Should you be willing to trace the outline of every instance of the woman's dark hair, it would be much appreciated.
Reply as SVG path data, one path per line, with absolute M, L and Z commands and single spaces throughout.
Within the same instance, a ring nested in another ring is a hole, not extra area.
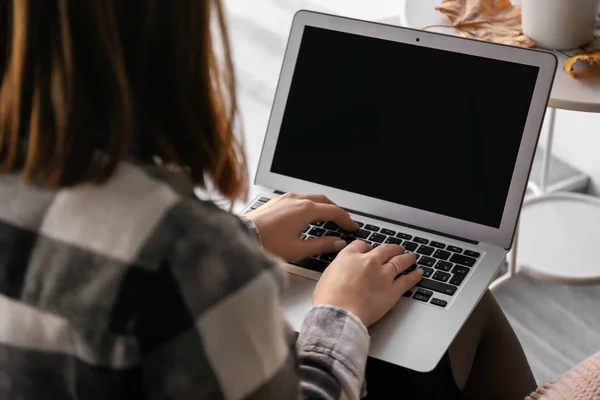
M 237 115 L 235 84 L 221 0 L 8 0 L 0 3 L 0 159 L 0 172 L 8 172 L 23 168 L 27 181 L 50 187 L 64 187 L 88 182 L 101 183 L 110 177 L 120 161 L 135 156 L 187 169 L 198 186 L 205 186 L 207 178 L 222 194 L 231 199 L 244 198 L 247 190 L 247 171 L 242 145 L 234 133 Z

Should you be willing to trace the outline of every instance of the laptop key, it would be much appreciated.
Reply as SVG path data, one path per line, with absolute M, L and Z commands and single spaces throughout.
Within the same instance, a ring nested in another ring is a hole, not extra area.
M 413 294 L 411 290 L 406 291 L 403 295 L 403 297 L 411 297 L 412 295 Z
M 447 261 L 440 260 L 435 267 L 436 269 L 448 272 L 452 268 L 453 264 Z
M 342 236 L 340 232 L 331 231 L 327 231 L 324 236 L 329 236 L 340 237 Z
M 434 248 L 423 245 L 421 245 L 417 251 L 417 253 L 424 255 L 429 256 L 433 253 L 435 249 Z
M 449 257 L 450 259 L 451 254 L 450 252 L 443 250 L 438 249 L 433 255 L 433 257 L 443 260 L 448 260 Z
M 341 238 L 344 240 L 349 244 L 356 240 L 356 237 L 350 235 L 346 235 Z
M 406 275 L 413 271 L 417 268 L 417 265 L 413 265 L 411 266 L 401 273 L 400 275 Z
M 259 208 L 265 204 L 266 203 L 263 203 L 259 201 L 255 202 L 251 207 L 252 210 L 255 210 Z
M 424 265 L 428 267 L 432 267 L 435 265 L 436 261 L 434 258 L 424 256 L 419 260 L 419 264 Z
M 320 237 L 324 235 L 325 234 L 325 230 L 320 228 L 314 227 L 308 232 L 308 234 L 316 237 Z
M 266 203 L 270 201 L 271 199 L 265 197 L 261 197 L 257 200 L 260 202 Z
M 376 232 L 380 230 L 380 228 L 376 226 L 368 224 L 364 226 L 365 229 Z
M 335 258 L 337 255 L 337 253 L 326 253 L 328 254 L 324 254 L 319 257 L 322 260 L 328 262 L 332 262 Z
M 311 226 L 307 226 L 304 230 L 303 233 L 307 233 L 311 228 Z
M 432 277 L 433 279 L 444 282 L 448 281 L 451 276 L 449 273 L 441 271 L 437 270 Z
M 312 225 L 319 227 L 322 227 L 325 223 L 325 221 L 315 221 L 317 222 L 312 222 L 311 226 Z
M 322 260 L 320 260 L 312 258 L 308 258 L 293 263 L 293 264 L 315 271 L 319 272 L 323 272 L 327 267 L 329 263 Z
M 371 232 L 368 231 L 363 229 L 359 229 L 358 231 L 354 233 L 354 236 L 361 239 L 367 239 L 371 233 Z
M 469 250 L 465 250 L 464 253 L 464 255 L 476 258 L 480 257 L 481 254 L 480 253 Z
M 455 294 L 457 287 L 453 286 L 437 281 L 425 278 L 423 278 L 417 285 L 417 286 L 432 290 L 437 292 L 451 296 Z
M 417 293 L 412 298 L 416 300 L 418 300 L 424 302 L 428 302 L 430 297 L 422 295 Z
M 446 307 L 447 303 L 447 301 L 435 298 L 432 298 L 430 302 L 432 304 L 443 308 Z
M 381 243 L 386 239 L 386 236 L 378 233 L 372 233 L 371 237 L 369 239 L 374 242 Z M 365 228 L 367 228 L 366 225 Z
M 420 265 L 420 269 L 424 270 L 423 271 L 423 277 L 427 278 L 431 276 L 433 272 L 433 269 L 421 266 Z
M 323 227 L 326 229 L 333 231 L 337 231 L 339 228 L 339 227 L 335 222 L 329 221 L 328 223 L 327 221 Z
M 416 236 L 413 240 L 414 242 L 422 244 L 428 244 L 429 242 L 429 240 L 423 238 L 417 237 Z
M 411 240 L 412 238 L 412 236 L 408 234 L 403 233 L 399 233 L 395 236 L 397 237 L 405 240 Z
M 430 244 L 430 246 L 438 248 L 443 249 L 447 246 L 446 245 L 440 242 L 435 241 L 431 241 Z
M 448 246 L 447 249 L 448 250 L 452 252 L 458 253 L 462 253 L 463 249 L 455 246 Z
M 384 242 L 386 243 L 400 245 L 402 244 L 402 240 L 397 238 L 392 237 L 388 237 L 388 239 Z
M 409 241 L 405 242 L 404 243 L 403 245 L 406 251 L 414 251 L 418 248 L 418 244 L 417 244 L 413 242 L 407 242 Z
M 453 254 L 449 261 L 465 266 L 470 267 L 474 266 L 477 260 L 473 258 L 458 254 Z
M 381 228 L 381 233 L 387 235 L 393 236 L 397 233 L 395 231 L 383 228 L 382 230 Z
M 300 237 L 302 239 L 300 240 L 305 240 L 306 238 L 306 236 L 303 232 Z
M 379 247 L 380 245 L 380 243 L 373 243 L 372 245 L 373 249 Z
M 467 275 L 470 270 L 471 269 L 458 265 L 456 265 L 452 271 L 452 273 L 457 274 L 463 275 Z
M 460 286 L 465 278 L 466 278 L 466 275 L 462 274 L 454 274 L 452 278 L 450 279 L 449 283 L 453 285 Z
M 357 221 L 354 221 L 361 229 L 364 225 L 364 223 Z

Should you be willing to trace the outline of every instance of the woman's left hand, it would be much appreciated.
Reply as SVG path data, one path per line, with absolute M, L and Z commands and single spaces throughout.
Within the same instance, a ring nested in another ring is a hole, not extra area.
M 352 220 L 347 212 L 329 200 L 325 195 L 302 195 L 287 193 L 278 198 L 272 200 L 246 215 L 257 227 L 264 249 L 280 257 L 289 262 L 297 261 L 312 256 L 320 254 L 337 252 L 346 247 L 346 242 L 338 237 L 322 237 L 303 241 L 300 237 L 303 231 L 311 222 L 322 221 L 333 221 L 345 230 L 353 232 L 359 229 L 358 225 Z

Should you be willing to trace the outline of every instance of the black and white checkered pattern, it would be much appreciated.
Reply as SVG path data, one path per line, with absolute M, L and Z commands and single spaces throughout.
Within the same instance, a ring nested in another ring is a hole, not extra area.
M 170 172 L 124 164 L 105 186 L 85 185 L 56 192 L 26 185 L 18 174 L 0 176 L 0 398 L 9 400 L 68 399 L 295 399 L 300 398 L 355 399 L 361 396 L 369 338 L 366 330 L 357 318 L 337 308 L 322 306 L 310 310 L 297 342 L 285 321 L 280 304 L 285 275 L 277 261 L 263 254 L 257 241 L 240 220 L 210 204 L 193 199 L 191 183 L 181 189 L 181 176 Z

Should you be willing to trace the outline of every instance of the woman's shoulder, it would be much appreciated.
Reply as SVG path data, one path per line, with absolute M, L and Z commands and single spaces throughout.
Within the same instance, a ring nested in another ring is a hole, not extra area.
M 247 263 L 263 263 L 265 258 L 255 236 L 251 234 L 240 219 L 209 202 L 201 201 L 194 197 L 193 184 L 181 173 L 170 173 L 156 169 L 143 168 L 133 164 L 122 164 L 113 177 L 103 185 L 85 185 L 59 190 L 44 201 L 44 210 L 34 213 L 23 213 L 39 215 L 36 228 L 42 236 L 120 263 L 144 268 L 151 271 L 166 262 L 175 266 L 186 257 L 201 262 L 209 257 L 230 259 L 236 255 L 245 259 Z M 24 196 L 18 196 L 13 200 L 24 207 L 29 203 L 22 200 Z
M 244 230 L 242 222 L 236 217 L 207 202 L 203 202 L 193 197 L 193 184 L 188 181 L 189 191 L 176 181 L 184 174 L 158 174 L 134 164 L 122 164 L 114 175 L 103 185 L 88 184 L 59 190 L 45 203 L 43 216 L 40 220 L 39 231 L 43 235 L 124 263 L 137 263 L 158 262 L 161 256 L 165 256 L 170 245 L 180 245 L 187 241 L 196 245 L 217 249 L 231 243 L 244 243 L 252 239 Z M 244 247 L 251 247 L 250 242 Z
M 257 238 L 238 217 L 210 203 L 193 197 L 193 184 L 187 189 L 172 183 L 177 174 L 170 177 L 152 172 L 135 165 L 123 165 L 105 185 L 89 185 L 58 191 L 50 202 L 40 229 L 41 235 L 69 249 L 67 256 L 61 258 L 62 268 L 75 271 L 82 252 L 89 255 L 98 265 L 93 276 L 104 276 L 111 270 L 111 279 L 103 279 L 102 284 L 115 300 L 114 308 L 122 311 L 122 321 L 128 321 L 143 308 L 140 304 L 160 304 L 154 307 L 172 315 L 186 309 L 196 318 L 215 305 L 234 295 L 242 288 L 260 279 L 275 291 L 283 286 L 283 274 L 276 261 L 264 253 Z M 188 306 L 179 307 L 182 301 Z
M 189 181 L 186 185 L 182 174 L 165 174 L 163 170 L 150 172 L 136 165 L 124 164 L 110 180 L 102 185 L 83 185 L 52 192 L 25 185 L 18 176 L 5 176 L 0 179 L 0 220 L 5 224 L 33 232 L 38 237 L 33 262 L 55 263 L 65 276 L 80 270 L 79 265 L 85 258 L 90 274 L 102 276 L 109 271 L 123 271 L 113 277 L 145 277 L 131 280 L 139 284 L 166 274 L 173 277 L 179 285 L 210 294 L 219 287 L 224 295 L 268 270 L 281 283 L 275 261 L 263 253 L 256 235 L 252 234 L 240 219 L 209 202 L 203 202 L 194 197 L 193 186 Z M 106 281 L 107 287 L 117 287 L 121 284 Z

